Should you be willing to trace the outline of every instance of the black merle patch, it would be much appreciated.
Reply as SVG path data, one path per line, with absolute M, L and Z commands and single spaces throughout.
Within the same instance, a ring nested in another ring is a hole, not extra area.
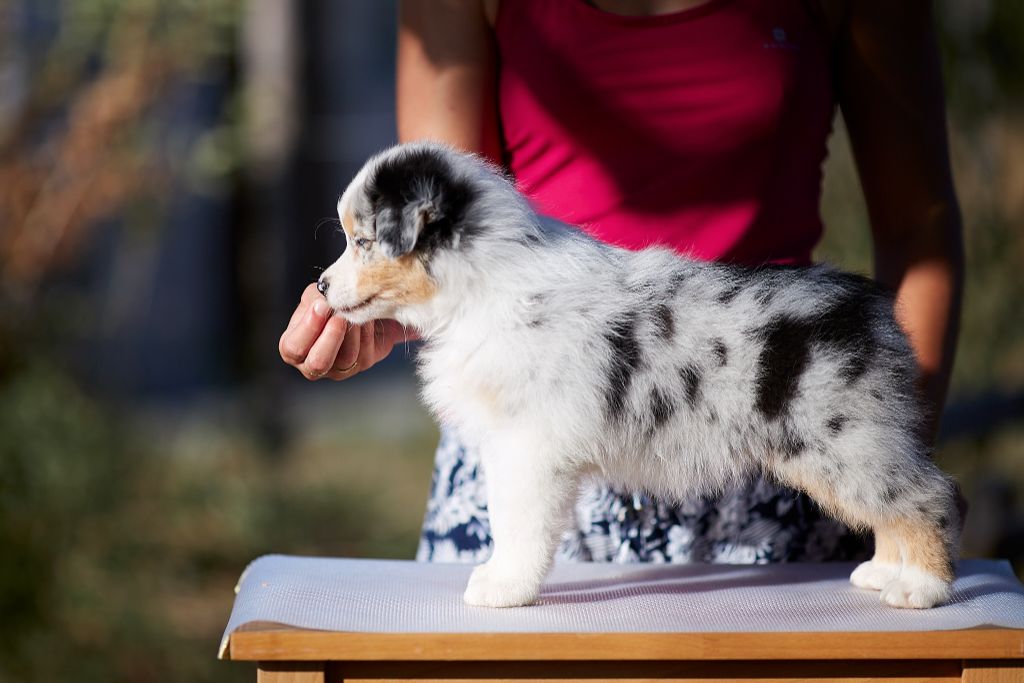
M 756 379 L 756 408 L 769 419 L 775 419 L 781 415 L 796 395 L 799 379 L 805 369 L 810 353 L 807 325 L 788 317 L 778 317 L 761 330 L 764 340 L 764 345 L 759 357 L 758 372 Z
M 548 323 L 548 318 L 541 313 L 533 312 L 526 321 L 526 325 L 530 328 L 538 328 L 543 326 Z M 541 292 L 537 292 L 528 296 L 526 300 L 529 308 L 542 305 L 547 299 L 547 295 Z
M 756 380 L 756 407 L 767 419 L 775 419 L 784 413 L 797 394 L 799 380 L 805 370 L 810 357 L 812 346 L 819 345 L 844 355 L 845 359 L 840 375 L 847 383 L 853 383 L 865 373 L 870 359 L 876 353 L 877 345 L 871 330 L 871 305 L 875 299 L 867 287 L 861 287 L 861 291 L 849 290 L 818 315 L 804 318 L 782 315 L 775 317 L 766 325 L 754 332 L 763 340 Z
M 660 304 L 655 307 L 653 321 L 656 330 L 660 338 L 666 341 L 670 341 L 673 337 L 675 332 L 674 317 L 673 312 L 670 306 L 666 304 Z
M 888 369 L 887 373 L 890 385 L 895 388 L 905 389 L 910 387 L 912 394 L 916 385 L 917 375 L 914 368 L 903 365 L 897 365 Z
M 806 443 L 792 428 L 789 424 L 783 424 L 781 428 L 781 432 L 775 445 L 777 450 L 781 453 L 784 459 L 788 459 L 793 458 L 801 454 L 807 447 Z
M 651 390 L 650 400 L 651 406 L 652 425 L 655 430 L 663 426 L 674 414 L 676 410 L 676 406 L 665 393 L 664 393 L 656 387 Z
M 906 495 L 906 489 L 901 485 L 895 482 L 887 485 L 882 493 L 882 497 L 885 504 L 890 505 Z
M 715 338 L 712 342 L 712 351 L 720 368 L 727 365 L 728 359 L 728 348 L 725 343 L 721 338 Z
M 776 295 L 777 289 L 772 280 L 764 283 L 760 286 L 755 294 L 755 299 L 760 307 L 765 308 L 769 306 Z
M 450 164 L 434 149 L 414 149 L 387 157 L 377 165 L 366 182 L 365 191 L 374 215 L 377 242 L 387 246 L 396 257 L 414 251 L 428 255 L 439 249 L 452 246 L 458 236 L 461 242 L 467 241 L 479 228 L 465 223 L 465 214 L 476 194 L 469 182 L 456 176 Z
M 826 425 L 830 433 L 834 436 L 840 435 L 849 419 L 846 415 L 840 414 L 835 414 L 827 421 Z
M 649 299 L 654 296 L 659 287 L 658 282 L 649 278 L 648 279 L 628 281 L 625 285 L 625 289 L 645 299 Z
M 678 372 L 684 384 L 684 389 L 687 402 L 691 409 L 696 408 L 698 402 L 702 377 L 700 369 L 691 364 L 689 364 L 680 368 Z
M 847 354 L 848 359 L 841 374 L 848 383 L 852 383 L 866 372 L 869 360 L 875 353 L 877 345 L 871 327 L 872 316 L 870 311 L 871 297 L 852 293 L 827 310 L 814 324 L 813 337 L 815 341 Z
M 606 389 L 606 414 L 609 419 L 620 419 L 623 415 L 626 401 L 635 373 L 642 365 L 642 354 L 636 334 L 637 316 L 636 312 L 628 312 L 611 322 L 604 336 L 611 349 L 611 360 L 608 370 Z
M 739 294 L 742 290 L 742 286 L 738 284 L 732 284 L 727 287 L 718 294 L 716 301 L 720 304 L 727 305 L 733 301 Z
M 857 354 L 852 356 L 845 362 L 840 370 L 839 375 L 847 384 L 851 384 L 865 374 L 867 369 L 868 359 L 865 354 Z
M 671 298 L 675 296 L 683 286 L 691 277 L 691 272 L 685 268 L 681 268 L 670 276 L 666 292 L 667 297 Z

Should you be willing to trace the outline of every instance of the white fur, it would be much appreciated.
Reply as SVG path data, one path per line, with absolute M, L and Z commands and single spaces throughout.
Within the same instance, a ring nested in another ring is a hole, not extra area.
M 886 584 L 879 595 L 882 602 L 893 607 L 918 609 L 929 608 L 948 601 L 951 596 L 951 586 L 946 582 L 913 566 L 904 566 L 897 577 Z
M 900 564 L 882 562 L 878 560 L 872 560 L 861 563 L 852 573 L 850 577 L 851 584 L 858 587 L 873 590 L 882 590 L 900 574 Z
M 435 295 L 423 302 L 377 301 L 344 316 L 357 323 L 388 316 L 420 330 L 426 342 L 418 358 L 424 400 L 439 418 L 455 426 L 464 440 L 480 447 L 487 476 L 494 549 L 491 560 L 474 571 L 464 598 L 471 604 L 499 607 L 529 604 L 537 597 L 582 478 L 594 475 L 671 500 L 714 494 L 739 477 L 766 476 L 812 492 L 827 492 L 818 501 L 849 524 L 870 529 L 896 520 L 953 518 L 950 483 L 929 461 L 914 431 L 921 413 L 913 393 L 914 365 L 910 348 L 892 317 L 891 302 L 872 299 L 861 308 L 869 318 L 872 353 L 859 377 L 843 380 L 857 351 L 843 342 L 808 342 L 808 356 L 782 416 L 768 414 L 757 404 L 764 387 L 759 374 L 781 372 L 764 366 L 767 329 L 785 319 L 805 321 L 814 339 L 829 339 L 822 312 L 854 296 L 859 286 L 826 268 L 751 271 L 690 260 L 661 247 L 631 253 L 597 242 L 576 229 L 536 214 L 505 178 L 478 159 L 434 144 L 397 147 L 371 159 L 343 194 L 338 213 L 364 216 L 363 224 L 344 226 L 349 235 L 370 234 L 384 220 L 366 190 L 383 163 L 397 168 L 415 153 L 436 155 L 450 172 L 444 179 L 415 178 L 407 198 L 445 214 L 446 182 L 464 183 L 474 194 L 448 244 L 420 256 L 436 286 Z M 891 580 L 881 599 L 900 608 L 930 606 L 948 598 L 948 582 L 905 566 L 897 581 L 891 569 L 868 564 L 854 573 L 853 583 L 878 589 Z M 381 259 L 398 257 L 390 240 L 358 254 L 351 248 L 325 272 L 328 302 L 339 311 L 353 305 L 361 269 Z M 806 445 L 797 456 L 785 453 L 787 433 Z M 721 363 L 715 344 L 726 347 L 727 361 Z M 432 227 L 428 222 L 417 237 L 418 246 Z M 844 417 L 837 433 L 826 425 Z M 694 401 L 692 373 L 700 374 Z M 665 316 L 671 316 L 671 334 L 666 334 Z

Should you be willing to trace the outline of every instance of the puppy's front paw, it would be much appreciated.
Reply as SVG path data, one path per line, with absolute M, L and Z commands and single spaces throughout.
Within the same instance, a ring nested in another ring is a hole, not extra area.
M 532 582 L 511 578 L 488 562 L 475 568 L 471 576 L 463 600 L 470 605 L 490 607 L 513 607 L 529 605 L 535 601 L 540 588 Z
M 893 607 L 923 609 L 937 606 L 949 600 L 952 592 L 950 582 L 944 580 L 911 567 L 904 567 L 898 578 L 894 579 L 883 588 L 881 594 L 881 601 Z
M 861 563 L 852 573 L 850 577 L 851 584 L 857 587 L 874 590 L 881 590 L 899 575 L 899 565 L 884 563 L 872 560 Z

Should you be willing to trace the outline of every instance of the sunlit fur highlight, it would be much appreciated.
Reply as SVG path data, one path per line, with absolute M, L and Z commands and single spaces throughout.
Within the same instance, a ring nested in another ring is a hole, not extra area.
M 631 253 L 596 241 L 576 229 L 536 214 L 507 178 L 483 160 L 431 143 L 397 146 L 369 160 L 343 194 L 338 206 L 350 247 L 323 275 L 329 305 L 354 323 L 387 316 L 419 330 L 426 341 L 417 359 L 426 404 L 482 454 L 494 548 L 491 559 L 473 572 L 464 600 L 484 606 L 522 606 L 536 599 L 583 478 L 597 475 L 620 487 L 645 490 L 668 501 L 717 493 L 737 479 L 762 475 L 806 492 L 829 512 L 855 528 L 876 532 L 878 553 L 850 576 L 855 586 L 880 590 L 882 602 L 899 607 L 927 608 L 949 600 L 960 528 L 953 483 L 936 468 L 919 436 L 923 409 L 916 393 L 917 370 L 908 341 L 894 319 L 891 297 L 871 281 L 825 267 L 748 269 L 693 260 L 659 247 Z M 368 293 L 380 293 L 371 305 L 349 312 Z M 364 248 L 354 246 L 358 237 L 374 240 Z

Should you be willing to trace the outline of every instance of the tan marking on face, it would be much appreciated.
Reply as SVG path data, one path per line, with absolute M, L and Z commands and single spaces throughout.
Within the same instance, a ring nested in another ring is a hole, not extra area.
M 341 217 L 342 227 L 350 240 L 353 236 L 353 233 L 355 222 L 353 217 L 350 212 L 346 209 Z
M 436 284 L 427 272 L 422 262 L 415 255 L 409 254 L 394 260 L 379 258 L 361 266 L 357 275 L 356 293 L 359 301 L 375 298 L 401 305 L 411 305 L 426 302 L 435 295 Z

